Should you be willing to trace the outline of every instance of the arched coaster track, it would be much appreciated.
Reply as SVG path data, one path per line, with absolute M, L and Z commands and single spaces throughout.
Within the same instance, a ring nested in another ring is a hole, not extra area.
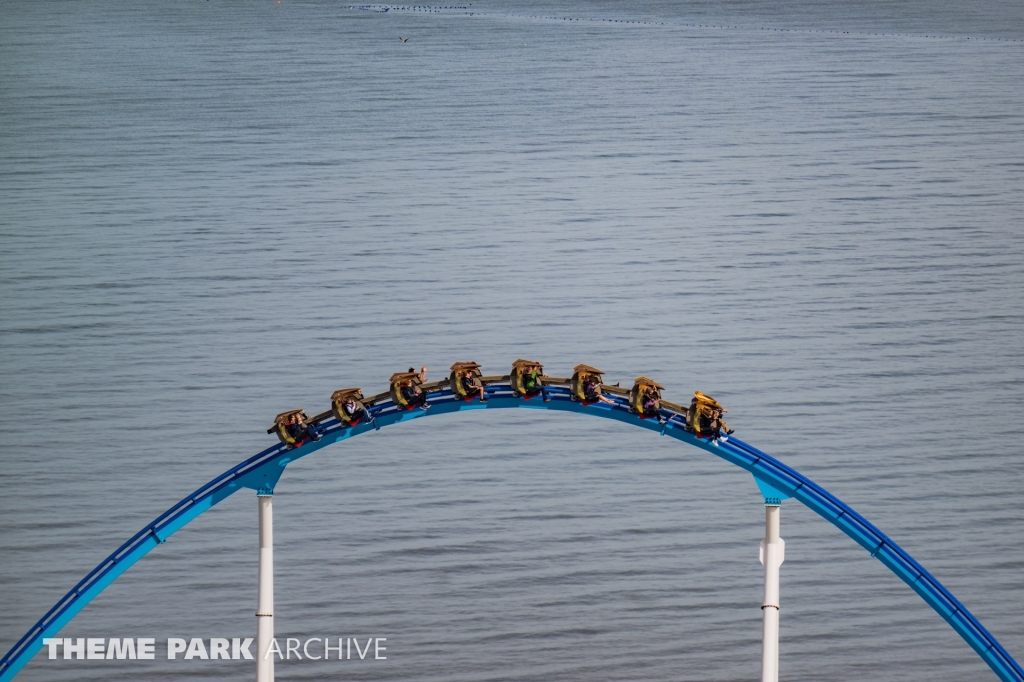
M 713 441 L 698 438 L 684 429 L 682 409 L 662 400 L 663 406 L 680 412 L 663 424 L 630 413 L 625 390 L 604 386 L 614 404 L 595 404 L 586 406 L 571 400 L 566 379 L 544 378 L 552 401 L 514 397 L 507 377 L 485 377 L 489 401 L 466 401 L 452 394 L 445 381 L 423 386 L 430 391 L 430 410 L 400 410 L 385 393 L 367 400 L 375 422 L 348 427 L 331 417 L 320 422 L 321 440 L 290 450 L 279 444 L 243 461 L 184 498 L 132 537 L 82 579 L 29 630 L 0 661 L 0 682 L 11 680 L 43 646 L 42 638 L 53 637 L 86 605 L 132 565 L 197 516 L 244 487 L 271 493 L 287 463 L 369 430 L 424 417 L 480 409 L 529 408 L 578 413 L 607 418 L 663 434 L 713 454 L 752 473 L 767 501 L 777 503 L 789 497 L 797 499 L 848 535 L 904 581 L 948 623 L 1005 682 L 1024 682 L 1024 670 L 983 626 L 939 581 L 887 536 L 849 506 L 794 469 L 734 437 Z

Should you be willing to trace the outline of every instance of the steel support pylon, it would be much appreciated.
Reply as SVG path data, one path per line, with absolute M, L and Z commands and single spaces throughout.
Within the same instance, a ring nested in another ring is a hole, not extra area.
M 258 605 L 256 614 L 257 622 L 257 669 L 256 678 L 257 682 L 274 682 L 274 654 L 269 652 L 274 635 L 273 614 L 274 606 L 273 583 L 273 527 L 272 494 L 258 494 L 259 527 Z
M 761 682 L 779 682 L 779 618 L 780 568 L 784 560 L 785 544 L 780 535 L 780 505 L 766 505 L 766 532 L 760 546 L 760 560 L 765 570 L 764 602 L 761 608 L 763 612 L 763 641 Z

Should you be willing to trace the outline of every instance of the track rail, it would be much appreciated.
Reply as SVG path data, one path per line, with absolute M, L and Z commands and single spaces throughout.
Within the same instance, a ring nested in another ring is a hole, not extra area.
M 242 488 L 272 491 L 287 463 L 338 442 L 374 429 L 427 416 L 478 409 L 529 408 L 574 412 L 616 420 L 669 436 L 713 454 L 752 473 L 757 481 L 801 502 L 837 527 L 902 579 L 960 635 L 1004 682 L 1024 682 L 1024 670 L 982 625 L 936 578 L 887 536 L 849 506 L 799 472 L 734 437 L 713 442 L 698 438 L 685 430 L 682 415 L 674 414 L 663 426 L 652 420 L 640 420 L 628 410 L 627 390 L 605 385 L 604 389 L 616 404 L 582 405 L 570 400 L 566 379 L 546 378 L 552 402 L 514 398 L 507 377 L 484 377 L 492 383 L 487 386 L 488 403 L 467 402 L 454 396 L 444 381 L 424 385 L 430 392 L 430 410 L 399 410 L 385 393 L 366 399 L 377 423 L 345 427 L 328 414 L 316 415 L 323 438 L 293 451 L 276 444 L 226 471 L 181 500 L 129 539 L 81 580 L 26 633 L 0 661 L 0 682 L 9 682 L 42 647 L 42 638 L 54 636 L 86 605 L 132 565 L 197 516 Z M 662 401 L 663 408 L 680 413 L 680 406 Z

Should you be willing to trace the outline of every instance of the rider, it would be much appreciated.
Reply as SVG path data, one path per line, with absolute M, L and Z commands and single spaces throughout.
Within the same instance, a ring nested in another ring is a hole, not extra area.
M 589 402 L 594 402 L 598 401 L 610 404 L 616 404 L 612 400 L 602 395 L 599 380 L 594 374 L 586 374 L 582 380 L 582 389 L 585 400 Z
M 658 412 L 659 401 L 656 390 L 652 387 L 648 386 L 643 388 L 640 401 L 643 413 L 648 416 L 655 416 Z
M 725 421 L 721 416 L 729 410 L 722 408 L 713 410 L 712 418 L 713 420 L 715 437 L 717 438 L 721 437 L 721 432 L 725 432 L 726 434 L 730 434 L 734 433 L 734 430 L 729 429 Z
M 460 379 L 464 389 L 468 395 L 479 392 L 479 396 L 480 402 L 487 402 L 487 398 L 485 394 L 485 388 L 482 382 L 476 376 L 472 369 L 467 369 L 462 372 Z
M 364 419 L 370 422 L 374 421 L 368 409 L 356 400 L 354 396 L 350 395 L 341 402 L 341 410 L 348 419 L 350 424 L 354 424 Z
M 403 398 L 410 407 L 417 406 L 425 410 L 429 408 L 426 392 L 411 381 L 406 381 L 400 388 L 401 393 Z M 427 367 L 423 366 L 419 372 L 418 379 L 421 384 L 426 382 L 426 373 Z M 415 372 L 415 368 L 409 368 L 410 373 Z
M 543 373 L 540 366 L 535 365 L 520 373 L 523 387 L 527 396 L 535 395 L 538 391 L 542 393 L 544 402 L 550 402 L 550 398 L 547 387 L 540 378 L 548 375 Z
M 285 424 L 285 428 L 290 436 L 294 441 L 293 447 L 300 447 L 310 440 L 316 442 L 320 439 L 320 435 L 303 420 L 301 413 L 294 413 Z
M 729 429 L 722 416 L 727 410 L 713 401 L 712 404 L 701 404 L 696 396 L 692 399 L 687 415 L 687 428 L 699 437 L 709 437 L 715 439 L 720 438 L 723 431 L 727 434 L 733 434 L 733 430 Z

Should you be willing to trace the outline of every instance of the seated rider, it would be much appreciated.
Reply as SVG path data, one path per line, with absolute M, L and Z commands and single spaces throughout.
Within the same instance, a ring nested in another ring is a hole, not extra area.
M 345 416 L 348 420 L 350 424 L 356 424 L 365 419 L 372 422 L 373 420 L 368 410 L 351 395 L 343 400 L 340 407 Z
M 429 408 L 426 392 L 411 381 L 406 381 L 399 389 L 403 398 L 409 407 L 417 406 L 425 410 Z M 420 371 L 418 377 L 420 383 L 425 383 L 427 366 L 423 366 Z M 415 368 L 410 368 L 408 372 L 415 372 Z
M 472 370 L 467 369 L 460 375 L 460 380 L 467 395 L 478 393 L 480 402 L 487 402 L 484 385 L 476 376 Z
M 699 435 L 711 435 L 717 437 L 716 426 L 716 421 L 714 418 L 714 411 L 709 408 L 698 410 L 697 429 Z
M 285 428 L 289 435 L 294 441 L 294 448 L 300 447 L 310 440 L 315 442 L 319 440 L 320 436 L 308 425 L 304 421 L 300 413 L 294 413 L 285 424 Z
M 646 377 L 641 376 L 634 380 L 634 384 L 629 394 L 630 412 L 636 414 L 642 419 L 656 419 L 660 425 L 666 423 L 668 417 L 663 417 L 661 407 L 661 391 L 663 387 L 656 382 Z
M 648 416 L 653 416 L 658 413 L 659 399 L 655 390 L 653 387 L 648 386 L 643 389 L 640 402 L 644 414 Z
M 734 430 L 729 429 L 725 421 L 721 416 L 728 411 L 723 407 L 721 409 L 715 409 L 712 416 L 714 423 L 714 433 L 716 438 L 720 438 L 723 431 L 727 434 L 733 434 Z
M 546 386 L 541 379 L 543 376 L 547 376 L 542 370 L 540 366 L 534 365 L 528 369 L 520 372 L 522 383 L 526 396 L 534 396 L 539 392 L 542 394 L 544 402 L 550 402 L 550 397 Z
M 695 396 L 692 400 L 687 415 L 687 428 L 699 437 L 709 437 L 715 439 L 720 438 L 723 431 L 727 434 L 732 434 L 733 430 L 729 429 L 722 416 L 727 410 L 712 399 L 702 395 L 704 403 Z
M 598 401 L 610 404 L 616 404 L 612 400 L 604 396 L 601 392 L 600 383 L 597 377 L 591 374 L 586 374 L 582 380 L 582 389 L 585 400 L 589 402 L 596 402 Z

